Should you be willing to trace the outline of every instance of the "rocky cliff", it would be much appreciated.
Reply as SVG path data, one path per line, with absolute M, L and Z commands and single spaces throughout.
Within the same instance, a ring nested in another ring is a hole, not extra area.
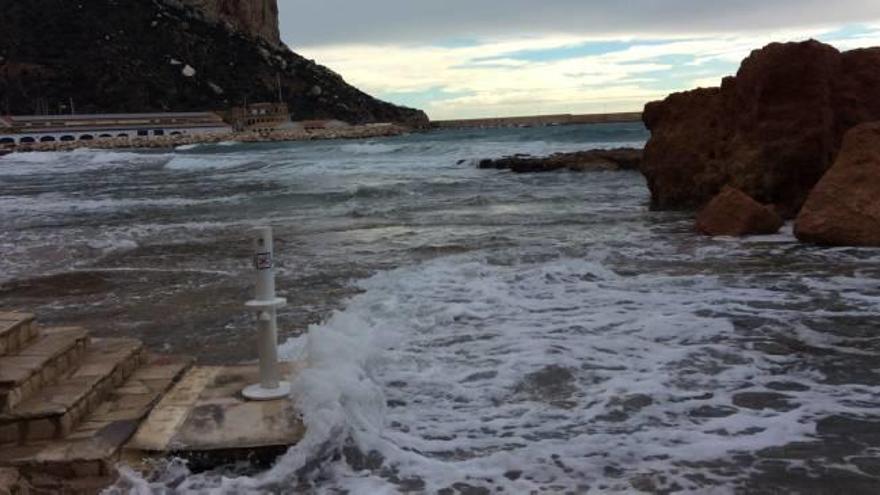
M 672 95 L 663 101 L 647 104 L 643 120 L 652 133 L 641 168 L 651 189 L 653 206 L 660 209 L 700 207 L 727 185 L 733 186 L 760 202 L 774 205 L 785 217 L 794 217 L 810 191 L 830 167 L 839 151 L 844 133 L 857 124 L 880 119 L 880 47 L 843 53 L 816 40 L 798 43 L 773 44 L 752 53 L 743 63 L 736 76 L 724 79 L 720 88 L 701 89 Z
M 205 13 L 210 20 L 227 24 L 230 28 L 277 45 L 281 44 L 278 16 L 278 7 L 277 0 L 180 0 L 185 3 L 193 6 Z
M 29 114 L 41 110 L 52 113 L 69 111 L 72 101 L 77 113 L 217 110 L 248 102 L 277 100 L 279 92 L 297 119 L 336 118 L 354 123 L 391 121 L 416 126 L 428 125 L 425 113 L 380 101 L 347 84 L 339 75 L 282 47 L 216 21 L 209 13 L 175 0 L 92 0 L 86 1 L 54 0 L 0 0 L 0 113 Z M 236 2 L 215 1 L 217 6 Z

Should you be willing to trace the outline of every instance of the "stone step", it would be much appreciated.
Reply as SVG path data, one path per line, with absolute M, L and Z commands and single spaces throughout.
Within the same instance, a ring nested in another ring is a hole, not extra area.
M 5 312 L 0 312 L 0 356 L 14 354 L 38 337 L 38 333 L 34 315 L 29 313 Z
M 53 479 L 58 482 L 58 487 L 70 487 L 70 479 L 103 480 L 104 486 L 115 476 L 114 466 L 119 457 L 121 449 L 135 431 L 141 421 L 161 398 L 192 365 L 192 357 L 147 356 L 144 363 L 124 383 L 107 394 L 105 400 L 91 412 L 63 439 L 37 441 L 22 445 L 11 445 L 0 447 L 0 466 L 10 466 L 18 469 L 29 478 L 40 477 L 42 484 L 50 485 Z
M 116 338 L 112 339 L 94 339 L 82 358 L 82 364 L 53 384 L 44 387 L 6 413 L 0 414 L 0 443 L 24 443 L 33 441 L 63 438 L 69 434 L 82 418 L 97 407 L 106 396 L 127 380 L 143 361 L 143 344 L 135 339 Z
M 89 343 L 88 332 L 80 328 L 66 327 L 45 329 L 39 332 L 39 336 L 25 347 L 12 354 L 0 357 L 0 413 L 8 412 L 33 395 L 46 385 L 55 382 L 60 377 L 78 364 Z

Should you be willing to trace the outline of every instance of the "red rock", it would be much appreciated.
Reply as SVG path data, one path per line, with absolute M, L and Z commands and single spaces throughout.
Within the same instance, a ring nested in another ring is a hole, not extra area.
M 824 245 L 851 246 L 880 246 L 880 122 L 859 125 L 847 133 L 841 150 L 835 163 L 812 191 L 797 218 L 795 226 L 795 235 L 802 241 Z
M 794 217 L 811 190 L 832 164 L 846 130 L 862 122 L 880 120 L 880 47 L 843 53 L 816 40 L 798 43 L 773 44 L 752 53 L 743 63 L 736 76 L 724 79 L 720 88 L 702 89 L 672 95 L 663 101 L 646 105 L 643 119 L 653 134 L 646 147 L 641 169 L 647 179 L 652 195 L 652 206 L 657 209 L 694 208 L 706 203 L 726 184 L 734 186 L 760 202 L 773 204 L 787 217 Z
M 783 226 L 783 219 L 770 207 L 762 205 L 746 194 L 739 190 L 726 185 L 722 190 L 699 214 L 697 220 L 697 230 L 703 234 L 715 236 L 736 236 L 774 234 Z

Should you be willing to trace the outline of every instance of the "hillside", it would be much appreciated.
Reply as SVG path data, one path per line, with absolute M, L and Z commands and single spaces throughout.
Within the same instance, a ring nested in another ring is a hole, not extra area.
M 400 107 L 376 99 L 347 84 L 338 74 L 283 47 L 253 36 L 227 21 L 176 0 L 0 0 L 0 113 L 28 114 L 47 109 L 51 113 L 68 111 L 72 100 L 77 113 L 217 110 L 248 102 L 277 100 L 279 91 L 297 119 L 336 118 L 354 123 L 392 121 L 417 126 L 427 125 L 427 118 L 422 111 Z

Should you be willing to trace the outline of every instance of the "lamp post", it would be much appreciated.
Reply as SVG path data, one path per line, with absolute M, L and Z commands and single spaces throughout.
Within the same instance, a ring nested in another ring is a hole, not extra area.
M 286 305 L 286 299 L 277 297 L 275 290 L 273 235 L 271 227 L 259 227 L 254 230 L 254 247 L 253 260 L 256 273 L 256 298 L 246 303 L 247 307 L 255 311 L 257 323 L 260 383 L 248 386 L 242 392 L 244 397 L 250 400 L 272 400 L 286 397 L 290 392 L 290 384 L 280 378 L 277 343 L 277 308 Z

